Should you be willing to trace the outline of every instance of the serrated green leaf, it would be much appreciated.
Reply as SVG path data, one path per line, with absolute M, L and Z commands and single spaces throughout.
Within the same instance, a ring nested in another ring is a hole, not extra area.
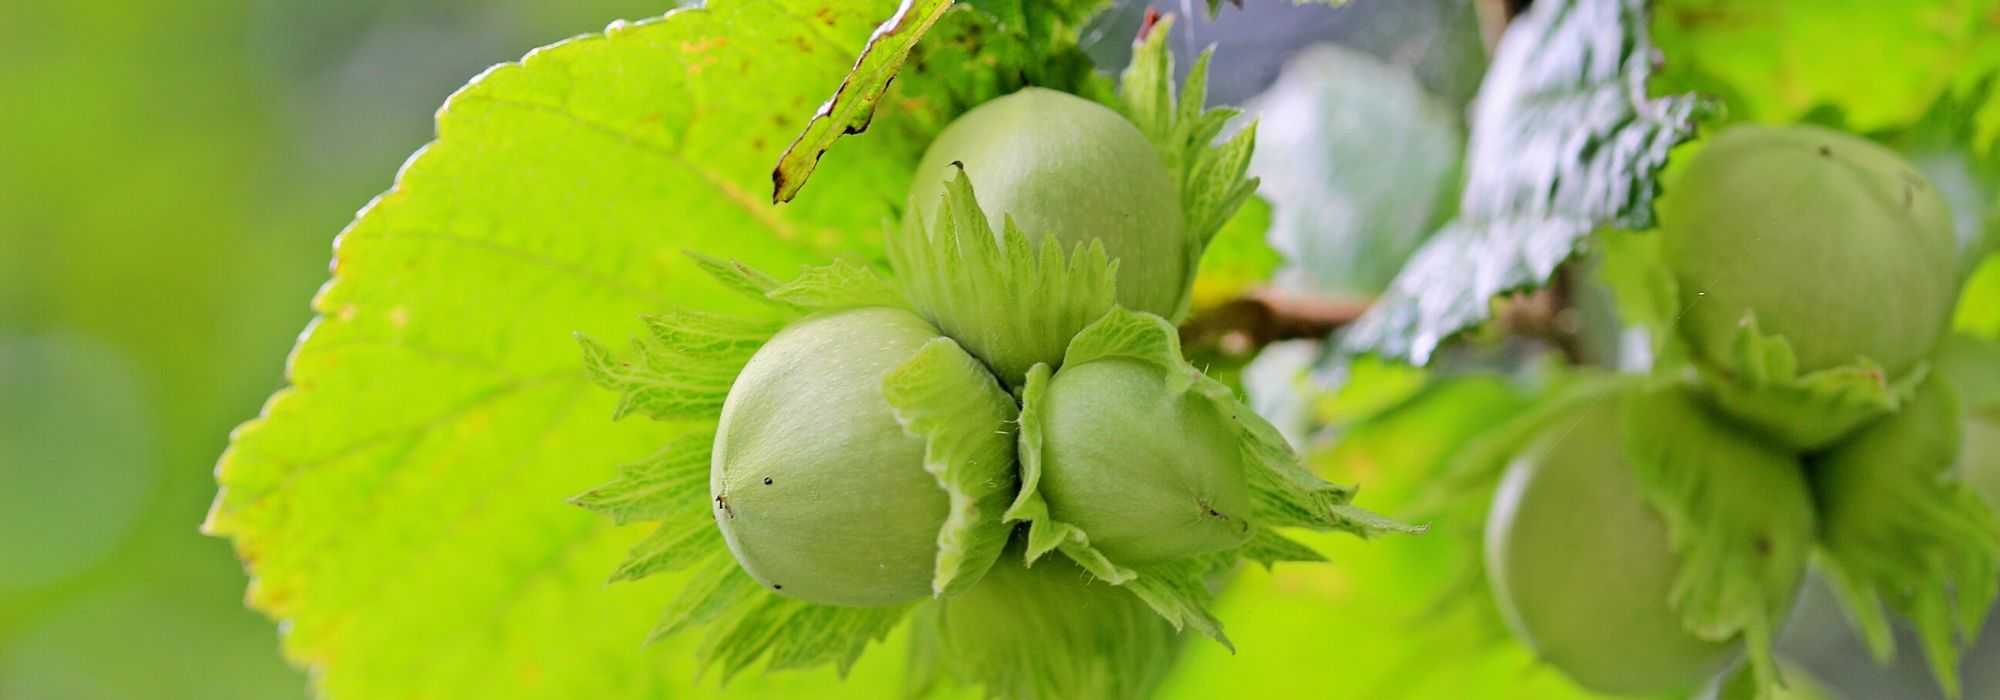
M 1647 98 L 1653 51 L 1648 35 L 1644 0 L 1568 0 L 1535 3 L 1507 27 L 1474 105 L 1466 165 L 1468 176 L 1457 216 L 1418 250 L 1373 308 L 1345 331 L 1340 343 L 1346 351 L 1375 353 L 1423 364 L 1448 337 L 1489 317 L 1489 300 L 1499 293 L 1542 284 L 1591 232 L 1605 225 L 1645 230 L 1654 222 L 1653 203 L 1670 149 L 1691 137 L 1701 105 L 1692 95 Z
M 774 202 L 788 202 L 795 197 L 833 142 L 843 136 L 864 132 L 873 119 L 876 105 L 883 97 L 915 45 L 952 4 L 952 0 L 903 0 L 894 14 L 882 22 L 870 36 L 850 72 L 807 123 L 806 127 L 784 151 L 772 173 Z
M 1286 288 L 1338 297 L 1371 298 L 1386 288 L 1398 269 L 1452 209 L 1463 151 L 1461 119 L 1446 105 L 1426 92 L 1411 71 L 1354 49 L 1328 44 L 1307 48 L 1288 61 L 1273 86 L 1252 101 L 1252 111 L 1261 116 L 1259 139 L 1263 146 L 1249 169 L 1262 181 L 1260 193 L 1273 207 L 1272 244 L 1285 255 L 1286 267 L 1277 282 Z
M 1883 603 L 1915 624 L 1936 680 L 1949 698 L 1960 696 L 1959 661 L 1961 651 L 1972 643 L 2000 591 L 2000 520 L 1954 470 L 1961 453 L 1962 413 L 1952 389 L 1936 378 L 1924 384 L 1907 407 L 1857 433 L 1816 460 L 1813 482 L 1824 520 L 1823 559 L 1842 601 L 1879 660 L 1889 659 L 1895 641 L 1883 612 Z
M 1117 262 L 1109 258 L 1100 240 L 1065 251 L 1051 235 L 1034 244 L 1007 219 L 1004 231 L 997 237 L 980 208 L 969 179 L 961 168 L 946 186 L 946 193 L 929 231 L 923 225 L 924 215 L 906 216 L 902 226 L 889 235 L 888 255 L 904 293 L 926 318 L 985 362 L 1011 386 L 1019 387 L 1033 364 L 1058 362 L 1073 335 L 1114 306 Z
M 1766 445 L 1713 418 L 1687 388 L 1666 383 L 1629 396 L 1624 401 L 1625 452 L 1637 473 L 1643 497 L 1664 519 L 1672 547 L 1679 559 L 1669 601 L 1693 635 L 1716 642 L 1741 636 L 1758 681 L 1764 688 L 1781 684 L 1773 648 L 1777 632 L 1790 609 L 1812 549 L 1817 525 L 1811 496 L 1800 463 L 1789 454 Z
M 1222 130 L 1239 112 L 1228 108 L 1206 109 L 1206 84 L 1212 49 L 1200 54 L 1178 92 L 1173 83 L 1173 57 L 1166 42 L 1174 20 L 1170 16 L 1161 19 L 1135 41 L 1132 60 L 1120 77 L 1118 109 L 1152 141 L 1179 187 L 1187 241 L 1187 288 L 1194 284 L 1206 247 L 1256 191 L 1259 182 L 1247 174 L 1255 142 L 1255 123 L 1245 126 L 1220 144 L 1215 143 Z M 1191 293 L 1179 301 L 1173 320 L 1184 318 L 1194 302 Z
M 999 556 L 1014 527 L 1002 519 L 1019 481 L 1015 468 L 1015 424 L 1018 412 L 1012 398 L 999 386 L 992 373 L 947 337 L 926 342 L 912 357 L 883 378 L 883 395 L 908 433 L 926 441 L 924 466 L 949 496 L 949 514 L 938 536 L 938 554 L 932 589 L 938 597 L 960 593 L 978 581 Z
M 886 99 L 876 111 L 876 134 L 843 145 L 794 203 L 774 208 L 763 197 L 777 152 L 849 69 L 874 26 L 896 8 L 893 2 L 711 0 L 703 6 L 562 43 L 482 74 L 438 112 L 438 135 L 341 237 L 332 279 L 313 303 L 319 317 L 291 357 L 287 388 L 235 436 L 217 471 L 222 487 L 206 529 L 231 538 L 256 579 L 249 604 L 285 623 L 284 649 L 326 696 L 396 699 L 422 697 L 558 698 L 683 695 L 690 676 L 691 640 L 671 639 L 649 654 L 639 647 L 656 612 L 673 598 L 680 574 L 607 587 L 602 582 L 644 531 L 562 503 L 686 431 L 688 426 L 606 420 L 617 399 L 592 388 L 569 335 L 630 336 L 640 315 L 669 308 L 763 317 L 793 312 L 761 299 L 775 279 L 746 272 L 751 266 L 784 277 L 842 254 L 866 260 L 880 253 L 880 223 L 895 216 L 936 107 Z M 868 689 L 831 685 L 831 672 L 744 679 L 733 690 L 762 695 L 869 695 Z M 941 65 L 897 79 L 897 90 L 929 91 L 971 68 Z M 681 251 L 691 247 L 715 258 L 731 284 L 718 283 Z

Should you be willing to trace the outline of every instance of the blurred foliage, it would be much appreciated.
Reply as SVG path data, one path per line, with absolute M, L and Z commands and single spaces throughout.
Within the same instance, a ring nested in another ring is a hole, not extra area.
M 1470 116 L 1465 163 L 1466 179 L 1456 216 L 1418 249 L 1374 306 L 1340 335 L 1342 348 L 1424 364 L 1448 338 L 1491 317 L 1490 299 L 1505 292 L 1542 286 L 1595 229 L 1603 226 L 1650 227 L 1659 174 L 1671 149 L 1691 137 L 1705 106 L 1692 94 L 1647 97 L 1654 56 L 1644 0 L 1573 0 L 1535 3 L 1511 22 L 1498 44 Z
M 1281 256 L 1268 244 L 1265 233 L 1270 227 L 1272 207 L 1264 198 L 1252 196 L 1210 241 L 1200 263 L 1200 272 L 1193 289 L 1193 309 L 1203 309 L 1233 299 L 1268 281 L 1280 263 Z
M 1915 121 L 1941 97 L 1976 89 L 2000 67 L 2000 43 L 1993 39 L 2000 26 L 2000 2 L 1989 0 L 1904 0 L 1896 3 L 1865 0 L 1772 0 L 1750 3 L 1721 0 L 1661 0 L 1654 5 L 1655 35 L 1666 61 L 1654 90 L 1666 93 L 1692 90 L 1715 96 L 1728 105 L 1732 118 L 1763 122 L 1813 121 L 1815 112 L 1838 110 L 1852 130 L 1867 132 L 1904 127 Z M 1989 145 L 2000 114 L 2000 101 L 1987 101 L 1980 142 Z
M 1273 86 L 1250 104 L 1258 118 L 1260 147 L 1252 161 L 1252 172 L 1262 180 L 1262 194 L 1273 202 L 1273 220 L 1267 235 L 1289 263 L 1276 282 L 1284 287 L 1318 295 L 1367 299 L 1382 291 L 1414 250 L 1453 210 L 1464 138 L 1460 119 L 1440 100 L 1430 95 L 1408 69 L 1335 44 L 1310 47 L 1295 56 Z

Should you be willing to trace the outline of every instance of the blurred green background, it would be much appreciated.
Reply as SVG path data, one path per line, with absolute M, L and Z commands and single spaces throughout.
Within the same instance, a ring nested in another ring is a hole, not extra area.
M 0 699 L 30 700 L 304 697 L 306 678 L 279 659 L 275 625 L 242 607 L 244 576 L 227 543 L 196 533 L 215 486 L 210 471 L 233 426 L 250 417 L 280 382 L 285 353 L 310 317 L 307 302 L 325 276 L 332 238 L 368 198 L 387 187 L 400 161 L 431 137 L 431 113 L 450 91 L 487 66 L 569 35 L 601 29 L 610 19 L 660 14 L 658 0 L 484 0 L 311 2 L 303 0 L 195 0 L 190 2 L 0 3 Z
M 228 543 L 196 533 L 215 486 L 210 471 L 234 427 L 281 385 L 284 355 L 310 318 L 308 299 L 325 277 L 332 238 L 432 133 L 431 113 L 449 92 L 487 66 L 615 19 L 655 16 L 672 4 L 661 0 L 472 0 L 309 2 L 305 0 L 143 0 L 119 3 L 0 3 L 0 450 L 0 700 L 299 698 L 308 680 L 278 657 L 278 626 L 242 606 L 245 579 Z M 1412 697 L 1546 697 L 1571 690 L 1504 640 L 1477 636 L 1492 626 L 1464 608 L 1442 614 L 1427 607 L 1439 594 L 1485 594 L 1451 587 L 1477 555 L 1449 536 L 1372 549 L 1343 538 L 1317 541 L 1346 566 L 1247 571 L 1217 612 L 1259 651 L 1233 656 L 1198 642 L 1165 690 L 1173 698 L 1246 691 L 1311 695 L 1326 671 L 1364 669 Z M 1471 96 L 1481 63 L 1471 5 L 1449 0 L 1360 0 L 1342 11 L 1259 2 L 1219 24 L 1186 23 L 1182 49 L 1217 43 L 1216 99 L 1247 101 L 1276 79 L 1280 65 L 1306 43 L 1333 39 L 1402 67 L 1451 115 Z M 1385 499 L 1409 487 L 1380 472 L 1382 463 L 1424 464 L 1446 440 L 1418 443 L 1397 436 L 1475 430 L 1518 406 L 1519 396 L 1497 381 L 1453 387 L 1458 400 L 1408 406 L 1399 434 L 1394 422 L 1321 459 L 1328 472 L 1366 482 Z M 1822 594 L 1793 627 L 1792 653 L 1823 671 L 1849 665 L 1856 651 Z M 1143 3 L 1127 2 L 1100 26 L 1092 52 L 1109 65 L 1119 61 Z M 1486 664 L 1508 688 L 1427 687 L 1425 664 Z M 1929 692 L 1921 668 L 1846 680 L 1873 693 Z M 1410 655 L 1408 645 L 1372 645 L 1368 639 L 1416 628 L 1462 645 Z M 1999 681 L 1976 660 L 1967 665 L 1975 693 Z M 863 668 L 861 688 L 894 686 Z M 1428 231 L 1429 214 L 1407 224 Z

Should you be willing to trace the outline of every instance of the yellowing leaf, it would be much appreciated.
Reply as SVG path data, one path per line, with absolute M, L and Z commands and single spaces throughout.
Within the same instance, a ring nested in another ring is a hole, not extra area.
M 758 312 L 757 302 L 726 291 L 684 249 L 741 262 L 785 278 L 835 252 L 876 255 L 881 226 L 906 188 L 921 129 L 904 128 L 854 142 L 821 165 L 820 180 L 789 206 L 770 205 L 766 188 L 779 152 L 849 69 L 877 22 L 894 12 L 894 2 L 715 0 L 695 8 L 562 43 L 486 72 L 450 99 L 438 115 L 437 140 L 409 160 L 390 191 L 371 204 L 340 238 L 332 278 L 313 304 L 320 315 L 291 357 L 288 387 L 238 432 L 217 470 L 222 487 L 206 528 L 231 538 L 255 578 L 249 603 L 283 622 L 288 657 L 311 668 L 320 693 L 339 698 L 534 698 L 681 697 L 691 687 L 696 637 L 644 647 L 648 631 L 675 597 L 679 575 L 605 586 L 627 550 L 647 534 L 564 502 L 609 478 L 618 464 L 639 462 L 690 428 L 651 421 L 611 422 L 616 396 L 590 386 L 571 334 L 615 339 L 638 334 L 641 316 L 666 311 Z M 850 685 L 833 685 L 830 671 L 738 679 L 731 689 L 753 695 L 880 696 L 882 672 L 864 661 Z M 655 332 L 729 331 L 683 315 Z M 818 658 L 777 649 L 786 664 Z M 886 107 L 876 120 L 902 121 L 904 112 Z

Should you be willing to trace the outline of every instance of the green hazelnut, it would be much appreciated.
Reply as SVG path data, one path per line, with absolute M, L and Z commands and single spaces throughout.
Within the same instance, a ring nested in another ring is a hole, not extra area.
M 1010 218 L 1033 242 L 1052 235 L 1066 253 L 1077 245 L 1100 239 L 1110 257 L 1119 261 L 1116 299 L 1121 306 L 1174 318 L 1191 284 L 1189 247 L 1178 186 L 1151 142 L 1135 125 L 1113 110 L 1090 100 L 1044 88 L 1028 88 L 983 104 L 961 116 L 939 134 L 920 161 L 908 198 L 908 210 L 934 218 L 956 167 L 963 167 L 996 234 L 1003 232 L 1003 221 Z
M 1046 390 L 1040 490 L 1054 519 L 1079 527 L 1101 553 L 1122 564 L 1140 564 L 1229 549 L 1248 540 L 1250 500 L 1245 461 L 1240 449 L 1234 419 L 1216 401 L 1192 391 L 1170 389 L 1166 370 L 1154 365 L 1127 359 L 1103 359 L 1066 366 L 1052 377 Z
M 1494 500 L 1485 533 L 1488 578 L 1507 624 L 1545 660 L 1588 689 L 1609 694 L 1652 694 L 1690 690 L 1729 665 L 1739 654 L 1739 643 L 1703 640 L 1689 631 L 1669 600 L 1679 564 L 1663 520 L 1643 497 L 1635 469 L 1625 453 L 1622 396 L 1584 406 L 1547 427 L 1508 467 Z
M 1957 258 L 1951 216 L 1938 189 L 1892 150 L 1847 134 L 1812 126 L 1773 127 L 1745 125 L 1728 128 L 1708 142 L 1669 187 L 1661 205 L 1664 251 L 1679 285 L 1681 312 L 1677 325 L 1699 359 L 1727 373 L 1735 369 L 1733 349 L 1738 329 L 1752 318 L 1764 334 L 1784 337 L 1791 347 L 1801 374 L 1871 360 L 1893 377 L 1905 376 L 1931 352 L 1947 328 L 1957 290 Z
M 717 523 L 733 556 L 750 576 L 769 589 L 812 603 L 857 606 L 885 605 L 930 597 L 940 529 L 947 518 L 948 496 L 924 467 L 925 441 L 906 433 L 882 394 L 883 377 L 939 333 L 913 313 L 897 309 L 869 308 L 809 317 L 784 328 L 755 353 L 733 384 L 723 406 L 711 464 L 711 493 Z

